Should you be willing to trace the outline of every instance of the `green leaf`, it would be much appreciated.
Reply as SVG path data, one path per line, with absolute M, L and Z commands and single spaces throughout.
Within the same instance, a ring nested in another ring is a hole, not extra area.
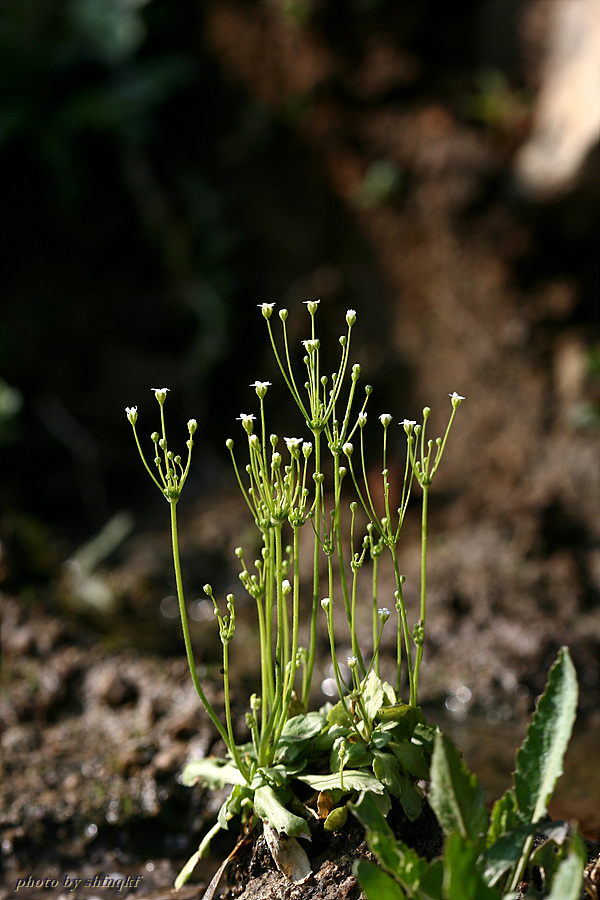
M 182 773 L 182 781 L 185 786 L 191 786 L 200 781 L 213 788 L 221 788 L 227 785 L 247 785 L 246 780 L 234 764 L 218 758 L 211 757 L 192 761 L 185 766 Z
M 580 900 L 583 873 L 586 862 L 586 854 L 584 845 L 578 833 L 576 832 L 567 856 L 560 864 L 552 882 L 550 891 L 547 895 L 547 900 Z
M 511 830 L 500 838 L 483 853 L 478 863 L 478 867 L 486 884 L 494 887 L 500 880 L 517 862 L 520 858 L 526 838 L 538 828 L 535 824 L 527 824 Z
M 346 755 L 344 759 L 344 767 L 354 768 L 356 766 L 369 765 L 372 760 L 372 756 L 364 743 L 360 742 L 350 743 L 346 741 Z M 341 761 L 338 752 L 343 738 L 337 738 L 330 755 L 330 770 L 332 773 L 340 771 L 341 766 Z
M 443 880 L 445 900 L 499 900 L 499 894 L 485 883 L 476 866 L 478 851 L 476 846 L 468 839 L 458 832 L 454 832 L 447 840 L 444 851 L 444 876 Z
M 394 753 L 403 769 L 406 773 L 420 779 L 429 780 L 430 774 L 430 768 L 423 751 L 421 747 L 409 740 L 399 742 L 393 741 L 388 744 L 388 749 Z
M 334 831 L 343 827 L 346 823 L 347 819 L 348 809 L 346 805 L 342 807 L 337 807 L 330 812 L 328 816 L 327 816 L 323 825 L 325 831 Z
M 557 781 L 563 771 L 563 761 L 576 716 L 578 689 L 576 673 L 567 648 L 561 647 L 557 660 L 550 671 L 547 684 L 528 729 L 523 744 L 517 752 L 515 778 L 515 791 L 520 819 L 524 822 L 537 822 L 544 816 Z
M 368 772 L 356 770 L 347 770 L 345 769 L 343 773 L 343 781 L 345 792 L 367 790 L 378 794 L 382 794 L 384 790 L 384 785 Z M 340 787 L 340 773 L 335 773 L 328 775 L 305 775 L 297 776 L 299 780 L 316 790 L 323 791 L 329 791 Z
M 272 787 L 266 785 L 255 790 L 253 804 L 256 815 L 270 824 L 272 828 L 279 833 L 283 832 L 290 837 L 297 837 L 303 833 L 310 838 L 310 830 L 304 819 L 291 813 L 285 806 L 280 797 Z
M 365 682 L 361 685 L 362 697 L 365 710 L 369 723 L 372 724 L 377 714 L 383 705 L 384 695 L 383 685 L 381 680 L 375 673 L 372 669 Z
M 376 778 L 385 785 L 389 793 L 398 798 L 404 779 L 400 775 L 400 770 L 399 763 L 396 757 L 389 753 L 384 752 L 377 750 L 373 750 L 373 771 Z
M 399 794 L 399 801 L 408 819 L 413 823 L 420 816 L 422 808 L 422 796 L 419 788 L 414 784 L 406 780 Z
M 354 865 L 353 869 L 355 876 L 360 883 L 368 900 L 406 900 L 406 895 L 391 877 L 374 864 L 364 860 L 357 860 Z
M 281 740 L 287 743 L 295 741 L 305 741 L 314 737 L 319 734 L 326 725 L 326 718 L 317 712 L 309 712 L 311 713 L 297 715 L 287 720 L 283 728 L 281 736 Z
M 366 829 L 379 832 L 384 834 L 388 834 L 393 837 L 393 833 L 385 817 L 391 808 L 391 802 L 387 791 L 383 796 L 379 796 L 369 791 L 364 791 L 360 796 L 358 801 L 354 804 L 350 804 L 352 810 Z
M 200 859 L 201 856 L 200 849 L 194 853 L 184 865 L 177 876 L 174 883 L 174 888 L 177 892 L 184 886 L 191 876 Z
M 464 839 L 469 839 L 477 846 L 480 842 L 480 836 L 487 828 L 487 813 L 484 803 L 483 791 L 477 778 L 467 770 L 458 751 L 444 735 L 438 734 L 435 740 L 431 768 L 432 781 L 430 803 L 446 836 L 457 831 Z
M 517 823 L 517 806 L 514 791 L 508 789 L 504 795 L 497 800 L 492 808 L 488 830 L 486 838 L 486 845 L 490 846 L 511 830 Z

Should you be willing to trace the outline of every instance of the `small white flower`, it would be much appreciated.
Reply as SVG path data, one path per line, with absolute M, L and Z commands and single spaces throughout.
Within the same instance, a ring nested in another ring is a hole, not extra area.
M 347 663 L 350 668 L 355 668 L 357 664 L 358 661 L 356 656 L 351 656 L 347 658 Z
M 292 455 L 300 451 L 298 450 L 302 444 L 302 439 L 293 437 L 292 438 L 284 437 L 284 440 L 289 451 Z
M 389 618 L 390 614 L 389 609 L 385 607 L 378 609 L 378 616 L 383 625 Z
M 404 429 L 407 434 L 412 434 L 413 431 L 417 423 L 413 420 L 404 419 L 400 424 L 402 425 Z
M 171 390 L 168 388 L 151 388 L 155 395 L 156 399 L 162 407 L 166 399 L 167 392 Z
M 367 419 L 367 414 L 365 411 L 361 411 L 358 416 L 358 424 L 360 428 L 362 428 L 366 425 Z
M 342 449 L 344 453 L 347 457 L 351 456 L 353 452 L 353 445 L 351 442 L 347 442 L 343 445 Z
M 453 408 L 456 409 L 465 398 L 465 397 L 460 395 L 455 391 L 448 395 L 450 396 Z
M 252 414 L 241 413 L 239 417 L 235 420 L 241 421 L 244 429 L 248 435 L 252 435 L 253 429 L 253 421 L 255 420 L 255 416 Z
M 135 425 L 138 416 L 137 405 L 133 407 L 127 407 L 126 412 L 127 418 L 132 425 Z
M 291 585 L 288 579 L 284 579 L 281 584 L 282 593 L 284 596 L 290 593 L 292 589 Z
M 315 314 L 317 310 L 318 306 L 320 302 L 320 298 L 316 300 L 311 300 L 303 301 L 307 306 L 308 311 L 311 316 Z
M 193 435 L 197 429 L 198 425 L 196 420 L 194 419 L 190 419 L 187 424 L 188 430 L 191 436 L 192 435 Z
M 388 413 L 384 413 L 379 416 L 379 418 L 381 423 L 384 427 L 388 427 L 391 423 L 393 417 Z
M 357 315 L 355 309 L 348 309 L 346 313 L 346 321 L 348 326 L 354 325 Z
M 275 303 L 262 303 L 258 305 L 259 310 L 260 308 L 265 319 L 269 319 L 271 317 L 272 313 Z
M 254 388 L 259 399 L 263 400 L 270 385 L 271 387 L 271 382 L 267 381 L 261 381 L 257 380 L 249 386 Z
M 320 348 L 320 342 L 316 339 L 312 339 L 308 340 L 301 341 L 306 350 L 310 353 L 314 352 L 316 350 Z

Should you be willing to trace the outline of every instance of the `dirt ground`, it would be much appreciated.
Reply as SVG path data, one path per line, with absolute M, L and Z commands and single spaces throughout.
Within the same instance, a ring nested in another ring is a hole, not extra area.
M 242 339 L 220 369 L 221 391 L 198 400 L 219 436 L 251 401 L 247 386 L 254 378 L 276 378 L 256 304 L 274 297 L 296 311 L 307 297 L 320 297 L 323 335 L 334 342 L 347 307 L 358 310 L 355 357 L 374 390 L 370 414 L 417 419 L 424 404 L 432 406 L 431 431 L 444 429 L 452 390 L 465 396 L 431 495 L 428 631 L 420 688 L 424 713 L 450 732 L 493 800 L 507 787 L 515 752 L 559 646 L 569 645 L 581 686 L 578 724 L 552 814 L 579 821 L 585 837 L 600 839 L 600 782 L 598 777 L 600 609 L 600 377 L 598 368 L 597 181 L 586 168 L 568 191 L 543 202 L 525 196 L 514 181 L 513 156 L 529 132 L 532 112 L 505 102 L 491 125 L 460 114 L 455 101 L 465 77 L 457 67 L 454 85 L 443 64 L 457 49 L 440 43 L 426 51 L 415 39 L 423 25 L 413 3 L 404 46 L 381 12 L 339 28 L 325 14 L 306 25 L 291 23 L 265 4 L 212 0 L 203 4 L 202 46 L 223 83 L 218 89 L 248 98 L 272 117 L 278 137 L 260 156 L 243 162 L 229 175 L 238 197 L 237 214 L 252 238 L 239 253 L 247 281 L 237 324 L 259 348 L 252 356 Z M 2 574 L 2 845 L 4 868 L 0 897 L 167 897 L 174 878 L 224 798 L 179 784 L 184 761 L 219 749 L 195 700 L 184 659 L 174 607 L 167 517 L 141 479 L 122 499 L 114 484 L 135 468 L 134 448 L 119 446 L 104 468 L 113 474 L 107 505 L 111 524 L 77 553 L 60 531 L 63 523 L 17 511 L 10 490 Z M 207 580 L 222 594 L 238 583 L 233 548 L 251 537 L 246 509 L 211 442 L 199 438 L 195 449 L 199 472 L 180 504 L 182 557 L 189 598 L 199 598 Z M 71 382 L 70 403 L 105 427 L 127 356 L 117 338 L 99 369 L 104 384 L 80 382 L 64 362 L 47 377 Z M 234 652 L 236 714 L 241 728 L 255 670 L 256 637 L 250 604 L 237 588 L 240 624 Z M 218 699 L 221 691 L 214 622 L 201 599 L 192 599 L 192 637 L 207 689 Z M 409 515 L 401 558 L 409 607 L 418 601 L 419 527 L 417 506 Z M 232 833 L 215 843 L 212 858 L 180 898 L 194 898 L 236 841 Z M 273 387 L 273 417 L 278 428 L 292 427 L 279 388 Z M 152 359 L 140 357 L 132 384 L 154 382 Z M 126 889 L 81 885 L 99 876 L 131 880 Z M 18 878 L 55 879 L 52 887 L 15 889 Z M 66 475 L 59 466 L 43 477 L 59 496 Z M 323 645 L 314 703 L 327 699 L 319 689 L 327 678 Z M 294 340 L 305 336 L 300 311 L 290 317 Z M 535 59 L 536 39 L 521 39 Z M 283 264 L 307 251 L 303 265 Z M 382 595 L 392 582 L 384 569 Z M 187 375 L 182 364 L 172 386 Z

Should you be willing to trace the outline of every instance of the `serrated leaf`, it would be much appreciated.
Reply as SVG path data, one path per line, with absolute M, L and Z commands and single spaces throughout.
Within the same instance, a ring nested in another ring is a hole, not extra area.
M 445 735 L 437 734 L 435 740 L 431 766 L 432 782 L 430 800 L 431 805 L 445 834 L 449 835 L 456 832 L 476 845 L 480 844 L 480 835 L 485 832 L 487 824 L 487 813 L 484 803 L 483 791 L 477 777 L 469 772 L 463 762 L 460 754 Z
M 516 799 L 513 791 L 509 789 L 494 804 L 491 812 L 489 825 L 486 837 L 486 843 L 488 847 L 490 846 L 511 830 L 517 823 L 517 808 Z
M 445 844 L 443 861 L 444 865 L 444 873 L 443 880 L 445 900 L 498 900 L 498 893 L 486 884 L 475 866 L 479 850 L 470 841 L 457 831 L 450 835 Z
M 302 818 L 290 812 L 286 807 L 274 789 L 268 785 L 256 789 L 254 796 L 253 804 L 256 815 L 264 821 L 268 822 L 273 829 L 279 833 L 284 833 L 291 837 L 297 837 L 304 834 L 310 838 L 310 831 L 306 821 Z
M 524 822 L 537 822 L 544 816 L 557 781 L 563 771 L 563 760 L 571 735 L 576 715 L 578 692 L 576 673 L 567 647 L 562 647 L 555 663 L 550 671 L 546 687 L 527 731 L 523 744 L 517 752 L 515 776 L 515 791 L 520 819 Z
M 353 790 L 360 791 L 365 790 L 380 794 L 384 792 L 384 785 L 368 772 L 356 770 L 347 770 L 345 769 L 343 773 L 343 781 L 344 789 L 347 793 Z M 299 780 L 316 790 L 321 791 L 328 791 L 340 789 L 340 773 L 335 773 L 328 775 L 305 775 L 297 776 Z
M 368 900 L 406 900 L 406 896 L 390 875 L 382 871 L 379 867 L 374 864 L 364 860 L 358 860 L 354 863 L 353 871 L 361 886 Z

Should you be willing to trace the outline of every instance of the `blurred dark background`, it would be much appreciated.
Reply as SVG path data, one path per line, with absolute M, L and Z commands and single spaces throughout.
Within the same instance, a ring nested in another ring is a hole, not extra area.
M 513 551 L 545 558 L 567 547 L 577 571 L 575 591 L 586 610 L 596 607 L 598 588 L 598 532 L 590 506 L 598 485 L 592 471 L 598 431 L 597 109 L 581 88 L 596 32 L 585 18 L 596 4 L 499 0 L 450 4 L 423 0 L 1 0 L 0 13 L 2 71 L 3 277 L 1 417 L 4 583 L 12 593 L 53 579 L 64 561 L 124 509 L 134 510 L 138 528 L 163 522 L 163 504 L 138 462 L 124 409 L 139 406 L 141 436 L 155 428 L 152 387 L 166 385 L 173 443 L 192 414 L 200 424 L 189 501 L 214 495 L 231 482 L 224 444 L 240 411 L 253 407 L 252 380 L 276 375 L 258 303 L 290 305 L 293 338 L 305 337 L 302 300 L 321 296 L 321 332 L 335 346 L 346 307 L 358 310 L 354 355 L 376 389 L 376 409 L 415 417 L 425 402 L 435 407 L 443 424 L 447 392 L 457 390 L 469 398 L 439 493 L 459 524 L 489 521 Z M 559 51 L 565 8 L 576 7 L 574 53 Z M 284 392 L 275 386 L 270 396 L 274 427 L 285 427 Z M 550 97 L 558 74 L 572 102 Z M 576 136 L 564 151 L 563 136 Z M 559 577 L 573 585 L 570 570 Z

